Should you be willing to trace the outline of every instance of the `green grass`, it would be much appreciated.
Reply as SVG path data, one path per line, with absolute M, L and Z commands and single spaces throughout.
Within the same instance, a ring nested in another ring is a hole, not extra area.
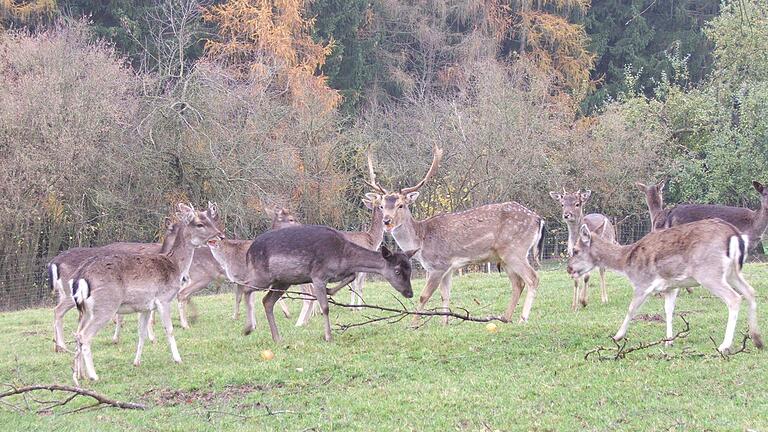
M 106 409 L 76 414 L 20 415 L 0 405 L 1 430 L 310 430 L 619 430 L 768 430 L 768 383 L 765 354 L 753 348 L 726 361 L 715 355 L 710 336 L 721 342 L 727 314 L 725 306 L 700 288 L 680 295 L 677 310 L 689 312 L 691 335 L 666 351 L 672 358 L 662 360 L 660 347 L 632 353 L 623 361 L 584 361 L 584 353 L 598 345 L 611 345 L 608 337 L 618 329 L 631 296 L 628 283 L 616 274 L 609 274 L 609 304 L 600 304 L 598 290 L 591 290 L 591 305 L 577 313 L 570 310 L 571 283 L 562 269 L 541 272 L 541 285 L 528 325 L 500 324 L 500 332 L 489 335 L 483 324 L 454 321 L 445 328 L 435 318 L 419 330 L 410 329 L 406 320 L 395 324 L 378 323 L 336 334 L 333 343 L 323 342 L 321 322 L 316 316 L 308 328 L 298 328 L 281 316 L 277 321 L 285 342 L 274 345 L 259 307 L 257 329 L 251 336 L 242 336 L 242 323 L 231 320 L 232 295 L 197 297 L 200 318 L 191 330 L 175 329 L 184 364 L 174 365 L 161 329 L 157 324 L 158 343 L 145 347 L 142 367 L 134 368 L 131 364 L 135 348 L 135 318 L 129 317 L 121 344 L 110 344 L 111 326 L 101 332 L 93 346 L 95 365 L 102 381 L 83 385 L 118 399 L 143 402 L 151 408 L 145 411 Z M 43 309 L 0 314 L 0 383 L 71 383 L 71 355 L 52 353 L 51 310 Z M 484 315 L 503 312 L 511 288 L 502 275 L 472 275 L 454 278 L 453 303 Z M 663 322 L 634 320 L 627 333 L 633 344 L 664 337 Z M 761 295 L 760 321 L 768 326 L 766 299 L 768 265 L 748 265 L 746 275 Z M 397 306 L 390 287 L 377 283 L 368 285 L 365 296 L 370 303 Z M 361 314 L 331 307 L 332 322 L 349 323 L 363 319 Z M 653 297 L 642 309 L 640 314 L 663 314 L 663 300 Z M 270 362 L 261 361 L 259 351 L 272 348 L 277 356 Z M 66 323 L 66 333 L 71 336 L 77 314 L 73 310 Z M 746 327 L 746 308 L 742 308 L 739 329 Z M 686 356 L 682 350 L 708 353 L 704 356 Z M 425 281 L 414 280 L 414 288 L 418 294 Z M 296 316 L 300 304 L 293 300 L 291 307 Z M 439 294 L 429 304 L 439 305 Z

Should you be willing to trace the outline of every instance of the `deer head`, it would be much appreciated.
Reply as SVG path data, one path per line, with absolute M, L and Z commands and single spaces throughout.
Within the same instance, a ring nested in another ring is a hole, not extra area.
M 591 271 L 596 266 L 593 251 L 593 235 L 585 223 L 580 228 L 578 241 L 573 249 L 572 255 L 569 259 L 567 265 L 567 271 L 575 280 Z M 596 231 L 601 232 L 604 228 L 605 221 Z
M 563 193 L 561 194 L 553 191 L 549 192 L 550 196 L 561 204 L 562 208 L 562 217 L 567 222 L 579 222 L 583 217 L 583 205 L 587 202 L 591 195 L 591 190 L 587 190 L 583 192 L 579 190 L 575 192 L 567 192 L 563 186 Z
M 768 209 L 768 187 L 766 187 L 758 181 L 753 181 L 752 184 L 755 189 L 760 195 L 761 204 L 761 208 Z
M 387 264 L 382 272 L 382 276 L 399 292 L 406 298 L 411 298 L 413 294 L 411 283 L 411 267 L 410 260 L 417 251 L 397 252 L 392 252 L 383 245 L 381 248 L 381 254 Z
M 265 211 L 270 218 L 272 222 L 271 229 L 279 229 L 294 225 L 300 225 L 293 212 L 288 209 L 284 207 L 277 208 L 271 207 L 265 207 Z
M 640 182 L 636 182 L 635 185 L 639 190 L 645 194 L 649 205 L 653 205 L 655 209 L 657 206 L 660 210 L 663 206 L 663 190 L 665 186 L 666 179 L 661 179 L 658 183 L 649 185 L 644 184 Z
M 218 227 L 218 209 L 216 204 L 210 203 L 207 211 L 196 211 L 191 204 L 178 203 L 178 210 L 176 214 L 179 222 L 175 224 L 184 230 L 184 234 L 195 247 L 200 247 L 204 246 L 210 242 L 214 242 L 225 237 Z M 180 231 L 176 233 L 177 237 L 181 232 Z
M 376 181 L 372 158 L 369 150 L 368 153 L 368 164 L 370 181 L 365 183 L 381 194 L 370 194 L 375 196 L 376 201 L 380 202 L 379 206 L 383 214 L 383 222 L 386 231 L 390 232 L 401 225 L 410 215 L 409 206 L 416 201 L 419 195 L 418 191 L 436 172 L 443 155 L 443 149 L 435 146 L 433 150 L 433 159 L 430 167 L 424 178 L 415 185 L 411 187 L 401 188 L 398 192 L 388 191 L 379 185 Z

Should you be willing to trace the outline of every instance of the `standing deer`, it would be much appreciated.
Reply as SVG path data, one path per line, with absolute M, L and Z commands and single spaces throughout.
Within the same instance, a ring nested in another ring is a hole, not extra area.
M 768 226 L 768 188 L 756 181 L 752 181 L 753 188 L 760 194 L 760 208 L 755 211 L 745 208 L 719 205 L 697 204 L 679 204 L 666 211 L 666 218 L 663 225 L 663 229 L 694 221 L 716 218 L 721 219 L 734 225 L 740 232 L 748 237 L 748 250 L 752 251 L 761 243 L 763 234 Z M 656 229 L 660 229 L 659 224 L 655 223 Z
M 749 303 L 749 333 L 756 347 L 762 348 L 763 344 L 758 327 L 757 318 L 755 292 L 742 276 L 741 270 L 746 254 L 746 239 L 734 226 L 720 219 L 708 219 L 671 227 L 665 230 L 652 232 L 631 245 L 621 246 L 606 240 L 590 230 L 586 224 L 581 226 L 578 241 L 568 262 L 567 271 L 575 280 L 599 265 L 623 273 L 630 281 L 634 290 L 628 312 L 621 326 L 613 339 L 617 341 L 625 337 L 628 325 L 648 296 L 654 293 L 662 293 L 665 299 L 666 327 L 666 345 L 671 345 L 673 336 L 672 323 L 677 294 L 681 287 L 701 285 L 725 303 L 728 309 L 728 318 L 724 339 L 718 350 L 723 353 L 728 351 L 732 344 L 742 295 Z
M 363 200 L 364 205 L 371 211 L 371 222 L 367 231 L 341 231 L 342 235 L 351 242 L 370 250 L 378 250 L 383 240 L 384 229 L 383 222 L 383 216 L 381 208 L 380 196 L 369 192 Z M 351 305 L 362 305 L 363 301 L 362 294 L 366 277 L 366 273 L 360 272 L 351 285 Z M 309 298 L 304 300 L 301 313 L 295 326 L 302 326 L 307 324 L 310 317 L 309 311 L 317 305 L 317 301 Z M 305 293 L 311 293 L 311 290 L 304 289 Z M 359 306 L 353 310 L 361 310 Z
M 170 314 L 170 304 L 187 280 L 195 248 L 206 246 L 207 242 L 222 235 L 214 221 L 217 216 L 215 206 L 211 206 L 205 211 L 196 211 L 190 205 L 178 204 L 179 214 L 178 231 L 171 245 L 167 238 L 163 246 L 163 253 L 151 254 L 110 255 L 93 258 L 79 269 L 71 282 L 73 297 L 80 313 L 80 320 L 76 335 L 77 349 L 75 357 L 73 378 L 76 384 L 85 373 L 92 380 L 98 380 L 92 359 L 91 344 L 93 337 L 115 314 L 140 313 L 139 324 L 139 337 L 134 366 L 140 365 L 143 346 L 146 338 L 150 315 L 150 311 L 157 309 L 164 327 L 174 361 L 180 364 L 181 360 L 175 341 Z
M 368 250 L 349 241 L 338 231 L 322 226 L 302 225 L 263 233 L 254 240 L 247 252 L 245 263 L 240 258 L 241 250 L 222 238 L 209 243 L 213 253 L 231 279 L 246 286 L 250 290 L 269 290 L 262 300 L 273 341 L 280 342 L 280 336 L 274 320 L 273 309 L 276 302 L 291 285 L 312 283 L 312 291 L 320 306 L 324 319 L 325 328 L 324 337 L 326 341 L 331 341 L 331 333 L 327 295 L 333 295 L 337 290 L 353 281 L 359 272 L 371 272 L 380 274 L 399 292 L 408 299 L 413 295 L 410 282 L 411 267 L 409 259 L 416 252 L 392 253 L 384 247 L 378 252 Z M 327 289 L 328 282 L 340 282 L 334 289 Z M 253 325 L 246 328 L 246 334 L 253 330 Z
M 420 296 L 416 311 L 421 311 L 436 289 L 440 286 L 443 309 L 447 310 L 449 306 L 453 270 L 475 263 L 491 261 L 503 263 L 512 286 L 511 298 L 503 317 L 504 321 L 510 321 L 524 287 L 528 287 L 520 322 L 527 322 L 539 282 L 538 275 L 528 261 L 528 253 L 540 246 L 544 224 L 543 219 L 517 202 L 491 204 L 459 212 L 439 215 L 419 221 L 413 217 L 409 208 L 419 196 L 418 190 L 435 174 L 444 151 L 435 147 L 432 163 L 425 177 L 414 186 L 403 188 L 396 192 L 388 191 L 376 183 L 372 159 L 369 152 L 368 161 L 372 181 L 368 184 L 381 194 L 384 228 L 390 232 L 402 250 L 418 250 L 416 257 L 428 273 L 426 285 Z M 442 322 L 447 325 L 448 319 L 445 315 Z M 418 323 L 419 317 L 415 315 L 414 324 Z
M 584 206 L 591 196 L 591 189 L 584 192 L 578 191 L 570 193 L 563 188 L 563 193 L 549 192 L 550 196 L 562 205 L 562 216 L 568 228 L 568 242 L 567 246 L 568 256 L 572 255 L 573 249 L 578 239 L 579 228 L 584 224 L 606 241 L 616 243 L 615 231 L 609 219 L 602 214 L 596 213 L 584 215 Z M 590 274 L 585 274 L 582 279 L 583 287 L 580 292 L 578 279 L 574 280 L 574 287 L 572 303 L 572 308 L 576 310 L 580 307 L 587 307 Z M 605 304 L 608 300 L 605 280 L 605 267 L 599 267 L 601 300 Z
M 663 209 L 663 195 L 662 195 L 666 180 L 662 180 L 655 184 L 647 185 L 637 182 L 635 184 L 641 192 L 645 195 L 651 223 L 651 231 L 656 231 L 662 229 L 664 229 L 667 221 L 668 211 Z

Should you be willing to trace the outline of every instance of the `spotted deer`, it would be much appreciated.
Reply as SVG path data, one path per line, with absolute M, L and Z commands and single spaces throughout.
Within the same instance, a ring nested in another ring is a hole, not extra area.
M 740 232 L 748 237 L 748 251 L 752 251 L 761 243 L 763 234 L 768 226 L 768 189 L 758 181 L 753 181 L 752 185 L 760 197 L 760 207 L 757 211 L 746 208 L 720 205 L 698 204 L 679 204 L 665 211 L 666 218 L 660 218 L 654 222 L 655 229 L 667 229 L 671 227 L 699 220 L 718 218 L 730 223 L 737 228 Z
M 591 190 L 571 192 L 566 192 L 564 186 L 562 194 L 557 192 L 549 192 L 550 196 L 562 206 L 562 217 L 568 229 L 568 240 L 567 247 L 568 255 L 571 256 L 578 237 L 579 229 L 582 224 L 586 224 L 590 230 L 609 242 L 616 243 L 615 230 L 608 217 L 598 213 L 584 214 L 584 207 L 591 196 Z M 574 280 L 572 307 L 575 311 L 580 307 L 587 307 L 590 274 L 586 273 L 581 279 Z M 605 280 L 605 267 L 599 267 L 601 302 L 607 304 L 608 298 Z M 582 285 L 578 282 L 582 280 Z
M 312 293 L 319 303 L 325 326 L 324 337 L 326 341 L 331 341 L 331 334 L 327 294 L 333 295 L 337 290 L 353 281 L 357 273 L 368 272 L 381 274 L 401 295 L 409 298 L 413 295 L 410 282 L 411 267 L 409 261 L 414 252 L 392 253 L 383 246 L 380 252 L 367 250 L 349 241 L 339 232 L 328 227 L 309 225 L 301 225 L 266 232 L 257 237 L 247 250 L 245 263 L 241 258 L 242 249 L 223 238 L 214 239 L 208 243 L 215 257 L 226 270 L 229 278 L 242 284 L 250 291 L 268 290 L 262 301 L 273 340 L 279 343 L 280 337 L 274 320 L 273 307 L 277 301 L 291 285 L 296 285 L 312 283 Z M 327 288 L 328 282 L 340 282 L 335 288 Z M 248 324 L 246 335 L 253 330 L 253 323 Z
M 761 349 L 763 344 L 758 327 L 755 292 L 743 277 L 741 270 L 746 254 L 747 239 L 731 224 L 719 219 L 707 219 L 674 226 L 664 230 L 652 232 L 633 244 L 621 246 L 605 239 L 593 231 L 585 224 L 581 226 L 578 241 L 568 262 L 567 271 L 574 279 L 581 277 L 599 265 L 624 274 L 633 286 L 633 297 L 624 321 L 613 338 L 618 341 L 625 337 L 629 324 L 649 295 L 660 292 L 665 298 L 666 330 L 666 344 L 671 346 L 673 335 L 672 323 L 676 299 L 680 288 L 699 284 L 724 302 L 729 310 L 724 339 L 718 350 L 726 353 L 732 344 L 742 296 L 747 300 L 749 307 L 748 313 L 749 333 L 755 345 Z
M 443 309 L 447 310 L 449 306 L 453 271 L 472 263 L 495 262 L 503 264 L 512 286 L 511 298 L 502 319 L 509 322 L 525 286 L 528 287 L 520 322 L 527 322 L 539 283 L 538 275 L 528 261 L 529 252 L 540 246 L 544 224 L 544 220 L 533 212 L 517 202 L 509 202 L 486 205 L 459 212 L 438 215 L 424 220 L 415 220 L 409 208 L 417 200 L 420 188 L 435 174 L 443 154 L 443 150 L 435 147 L 431 165 L 424 178 L 414 186 L 402 188 L 398 191 L 388 191 L 376 183 L 371 153 L 367 154 L 371 180 L 369 186 L 379 193 L 383 218 L 384 229 L 392 235 L 402 250 L 418 250 L 415 256 L 427 271 L 427 283 L 419 298 L 417 310 L 421 312 L 435 290 L 440 287 Z M 441 321 L 447 325 L 448 316 Z M 418 323 L 419 317 L 415 316 L 414 324 Z
M 151 311 L 157 310 L 163 325 L 174 361 L 180 364 L 181 358 L 176 345 L 170 314 L 170 304 L 189 279 L 189 269 L 192 263 L 195 248 L 206 246 L 209 240 L 222 236 L 216 223 L 215 206 L 211 206 L 205 211 L 196 211 L 190 205 L 178 204 L 179 215 L 178 230 L 172 244 L 166 239 L 163 245 L 163 253 L 111 255 L 95 257 L 81 267 L 71 280 L 73 297 L 80 313 L 79 325 L 76 335 L 77 348 L 74 361 L 73 378 L 77 385 L 79 378 L 86 376 L 92 380 L 98 380 L 92 357 L 91 345 L 93 337 L 115 314 L 139 313 L 139 337 L 134 365 L 139 367 Z
M 370 250 L 378 250 L 383 241 L 384 230 L 383 221 L 383 216 L 381 208 L 380 196 L 369 192 L 362 201 L 367 208 L 371 211 L 371 221 L 368 230 L 364 231 L 341 231 L 342 235 L 351 242 Z M 363 299 L 362 295 L 367 273 L 362 272 L 357 274 L 355 280 L 350 284 L 351 290 L 351 304 L 359 306 L 353 310 L 360 310 L 359 305 L 363 305 Z M 318 305 L 315 300 L 305 299 L 296 326 L 302 326 L 307 324 L 309 320 L 309 311 Z M 304 289 L 305 293 L 309 293 L 312 291 Z

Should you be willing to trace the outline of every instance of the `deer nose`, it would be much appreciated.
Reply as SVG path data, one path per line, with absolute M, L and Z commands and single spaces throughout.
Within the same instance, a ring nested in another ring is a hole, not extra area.
M 570 213 L 563 213 L 563 219 L 568 220 L 572 219 L 573 217 L 574 216 Z
M 390 217 L 386 217 L 384 218 L 383 219 L 383 223 L 386 225 L 390 225 L 392 221 Z

